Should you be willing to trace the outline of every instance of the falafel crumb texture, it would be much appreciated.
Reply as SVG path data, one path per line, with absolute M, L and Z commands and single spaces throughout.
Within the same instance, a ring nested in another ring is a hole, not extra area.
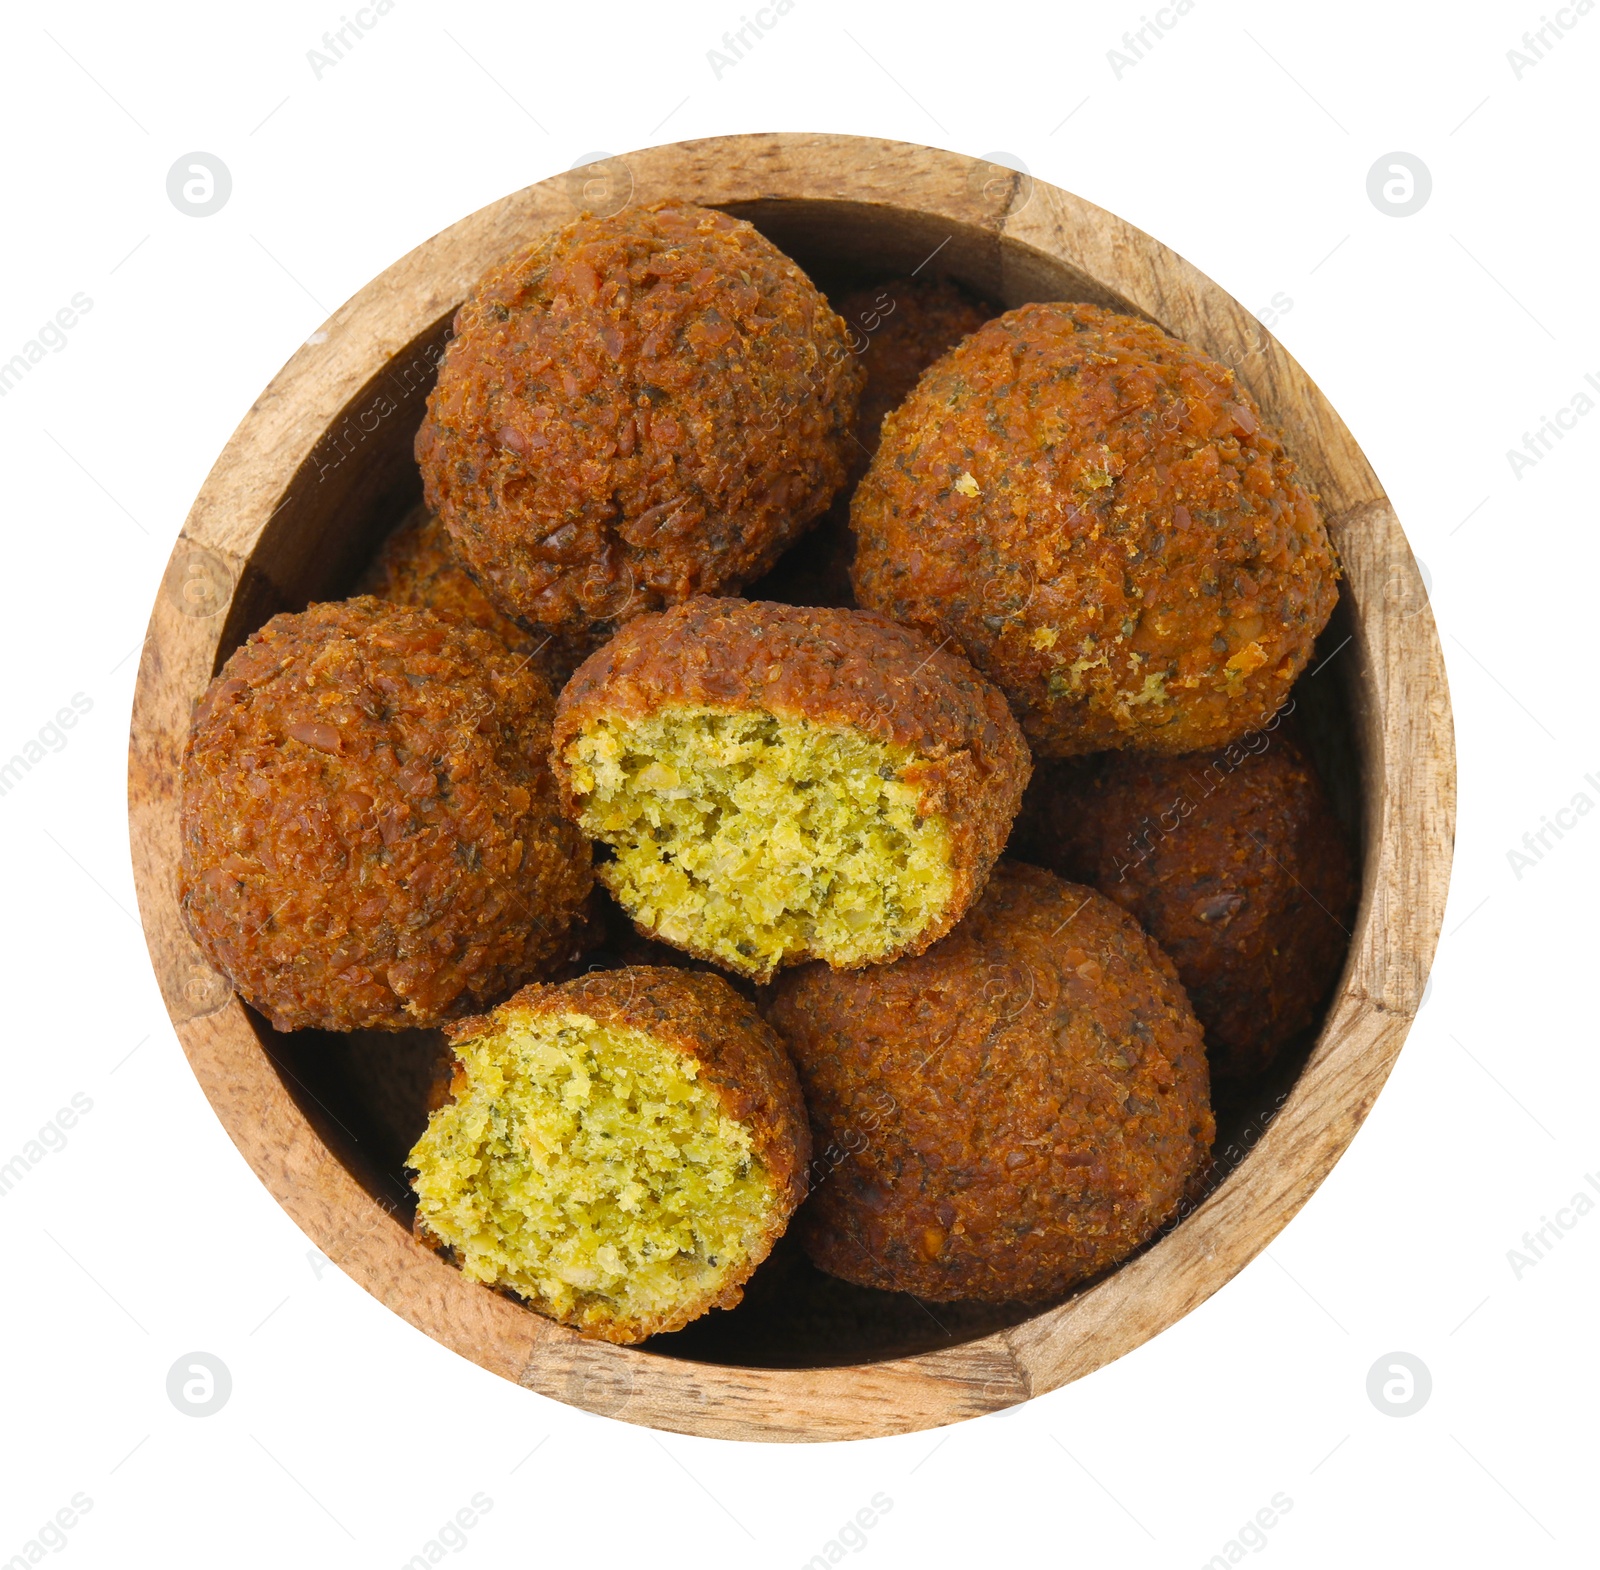
M 612 848 L 612 859 L 598 862 L 595 873 L 645 932 L 764 981 L 781 965 L 812 957 L 851 968 L 897 952 L 938 918 L 954 895 L 950 827 L 940 815 L 921 816 L 916 752 L 848 728 L 831 728 L 757 709 L 728 711 L 683 706 L 663 708 L 633 721 L 604 716 L 574 738 L 566 750 L 583 831 Z
M 699 1081 L 696 1061 L 636 1029 L 602 1024 L 579 1012 L 525 1016 L 498 1018 L 499 1030 L 457 1043 L 454 1101 L 435 1111 L 410 1156 L 422 1225 L 451 1249 L 468 1278 L 514 1291 L 557 1319 L 609 1339 L 636 1339 L 628 1325 L 676 1323 L 699 1308 L 765 1244 L 777 1195 L 747 1129 L 726 1114 L 715 1087 Z

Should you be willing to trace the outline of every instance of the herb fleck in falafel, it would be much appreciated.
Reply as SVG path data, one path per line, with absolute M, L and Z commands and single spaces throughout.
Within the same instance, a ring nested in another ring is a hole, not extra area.
M 878 453 L 852 499 L 857 602 L 958 642 L 976 666 L 1005 691 L 1037 755 L 1066 756 L 1119 747 L 1176 754 L 1224 743 L 1265 722 L 1280 707 L 1335 603 L 1337 566 L 1322 519 L 1279 438 L 1228 368 L 1144 321 L 1085 304 L 1028 304 L 985 324 L 926 372 L 905 404 L 887 417 Z
M 631 623 L 577 671 L 558 703 L 552 755 L 565 807 L 585 832 L 610 848 L 596 872 L 642 932 L 757 980 L 810 957 L 841 966 L 871 964 L 925 948 L 950 929 L 977 896 L 1006 838 L 1030 770 L 1026 747 L 1002 696 L 957 655 L 882 617 L 868 613 L 737 600 L 701 599 Z
M 998 864 L 978 905 L 950 935 L 922 955 L 851 973 L 811 965 L 780 977 L 768 1013 L 795 1058 L 811 1117 L 819 1178 L 795 1226 L 817 1266 L 856 1284 L 909 1292 L 927 1300 L 1045 1301 L 1122 1260 L 1170 1220 L 1209 1153 L 1214 1131 L 1201 1031 L 1169 961 L 1130 917 L 1092 890 L 1066 883 L 1047 871 L 1008 860 Z
M 431 612 L 363 597 L 275 617 L 234 652 L 196 707 L 183 762 L 180 889 L 183 918 L 208 959 L 280 1030 L 431 1027 L 486 1003 L 571 958 L 592 881 L 589 847 L 559 812 L 546 754 L 553 701 L 544 678 L 489 633 Z
M 456 1064 L 449 1102 L 436 1111 L 411 1154 L 419 1236 L 449 1251 L 468 1277 L 515 1293 L 541 1312 L 599 1339 L 628 1343 L 678 1328 L 713 1307 L 731 1308 L 803 1197 L 810 1138 L 794 1069 L 761 1016 L 719 976 L 661 968 L 631 968 L 587 975 L 564 985 L 532 985 L 489 1014 L 449 1029 Z

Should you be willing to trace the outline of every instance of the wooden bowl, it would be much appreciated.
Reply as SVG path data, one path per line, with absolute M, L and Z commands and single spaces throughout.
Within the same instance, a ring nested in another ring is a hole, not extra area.
M 291 359 L 243 419 L 198 496 L 168 566 L 142 653 L 130 744 L 130 835 L 143 924 L 166 1004 L 194 1071 L 224 1126 L 274 1196 L 324 1252 L 397 1314 L 481 1366 L 554 1398 L 653 1427 L 724 1438 L 818 1441 L 906 1432 L 994 1411 L 1082 1376 L 1150 1338 L 1217 1290 L 1274 1238 L 1343 1152 L 1383 1084 L 1422 996 L 1444 909 L 1453 837 L 1453 740 L 1445 673 L 1424 587 L 1392 509 L 1350 434 L 1305 374 L 1245 310 L 1177 255 L 1106 212 L 1018 172 L 925 147 L 841 135 L 726 137 L 651 149 L 532 186 L 477 212 L 417 248 L 354 296 Z M 1203 1203 L 1121 1268 L 1042 1312 L 934 1306 L 833 1283 L 782 1248 L 753 1281 L 747 1305 L 636 1349 L 587 1341 L 465 1278 L 412 1239 L 401 1158 L 416 1130 L 436 1037 L 278 1035 L 238 1000 L 188 939 L 176 904 L 179 764 L 193 703 L 228 654 L 272 613 L 347 594 L 360 568 L 421 491 L 410 449 L 453 312 L 481 270 L 519 242 L 587 206 L 601 211 L 668 197 L 717 205 L 753 221 L 829 290 L 913 272 L 953 277 L 1006 309 L 1034 299 L 1085 299 L 1144 315 L 1237 368 L 1318 491 L 1345 568 L 1342 599 L 1306 693 L 1326 766 L 1363 850 L 1362 899 L 1347 963 L 1320 1030 L 1244 1103 L 1222 1108 L 1217 1184 Z

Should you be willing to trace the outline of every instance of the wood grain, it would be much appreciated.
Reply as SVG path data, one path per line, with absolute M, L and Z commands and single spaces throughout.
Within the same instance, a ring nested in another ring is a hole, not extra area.
M 653 1427 L 722 1438 L 815 1441 L 914 1431 L 999 1409 L 1089 1373 L 1156 1334 L 1212 1294 L 1271 1241 L 1340 1157 L 1382 1086 L 1422 995 L 1442 916 L 1454 838 L 1454 743 L 1444 669 L 1425 592 L 1400 526 L 1353 438 L 1300 367 L 1238 304 L 1166 247 L 1073 195 L 942 150 L 833 135 L 761 135 L 681 143 L 625 156 L 636 202 L 678 198 L 726 206 L 829 265 L 887 276 L 928 264 L 1009 305 L 1036 298 L 1087 298 L 1137 311 L 1234 365 L 1318 488 L 1344 565 L 1350 641 L 1335 652 L 1357 722 L 1366 857 L 1356 936 L 1337 996 L 1307 1064 L 1253 1150 L 1192 1215 L 1100 1284 L 1012 1328 L 937 1352 L 842 1368 L 775 1369 L 720 1366 L 585 1341 L 464 1278 L 421 1246 L 320 1136 L 292 1076 L 278 1072 L 251 1017 L 186 937 L 176 906 L 178 768 L 192 705 L 230 648 L 273 612 L 339 593 L 418 488 L 408 449 L 451 314 L 479 271 L 510 247 L 575 214 L 573 179 L 548 180 L 492 204 L 424 243 L 345 303 L 280 372 L 236 429 L 185 521 L 142 651 L 130 742 L 129 822 L 142 918 L 162 995 L 197 1078 L 232 1138 L 278 1201 L 324 1251 L 388 1308 L 483 1367 L 554 1398 Z

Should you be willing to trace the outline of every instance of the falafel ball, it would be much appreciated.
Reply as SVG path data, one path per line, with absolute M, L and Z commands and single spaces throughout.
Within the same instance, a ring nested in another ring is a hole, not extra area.
M 591 649 L 588 645 L 570 646 L 543 629 L 532 633 L 503 613 L 484 593 L 456 554 L 449 536 L 438 516 L 419 503 L 394 529 L 357 583 L 357 593 L 457 616 L 499 637 L 514 653 L 529 657 L 549 681 L 557 691 Z
M 765 572 L 827 505 L 844 480 L 861 379 L 841 321 L 803 272 L 747 222 L 699 206 L 659 204 L 603 218 L 584 216 L 515 253 L 484 276 L 461 308 L 415 445 L 428 506 L 437 511 L 474 576 L 508 615 L 594 646 L 628 618 L 701 593 L 732 591 Z
M 720 976 L 660 968 L 628 968 L 525 989 L 485 1017 L 464 1021 L 449 1030 L 456 1063 L 449 1102 L 434 1113 L 407 1161 L 416 1172 L 417 1235 L 451 1255 L 470 1278 L 514 1292 L 540 1312 L 595 1338 L 626 1344 L 678 1328 L 714 1307 L 733 1307 L 803 1196 L 810 1137 L 795 1072 L 772 1028 Z
M 1093 886 L 1132 914 L 1171 957 L 1203 1027 L 1213 1076 L 1220 1080 L 1240 1080 L 1263 1072 L 1286 1043 L 1313 1024 L 1344 960 L 1356 891 L 1350 852 L 1315 766 L 1284 723 L 1221 750 L 1168 758 L 1126 753 L 1040 766 L 1019 829 L 1024 852 L 1064 876 Z
M 361 597 L 276 616 L 234 652 L 196 705 L 182 766 L 180 904 L 187 927 L 209 959 L 279 1030 L 430 1027 L 480 1007 L 573 957 L 592 880 L 590 848 L 559 811 L 547 754 L 553 700 L 543 677 L 490 633 L 429 611 Z
M 846 490 L 836 497 L 816 527 L 793 546 L 771 572 L 747 588 L 748 597 L 793 603 L 855 608 L 850 572 L 856 543 L 849 524 L 849 490 L 865 471 L 878 445 L 883 417 L 905 399 L 923 371 L 963 337 L 995 313 L 948 280 L 901 278 L 851 292 L 837 302 L 866 378 L 861 396 L 855 438 L 848 447 L 849 477 Z
M 813 1124 L 812 1190 L 795 1226 L 810 1257 L 823 1270 L 860 1285 L 908 1292 L 930 1301 L 1038 1302 L 1051 1299 L 1126 1258 L 1170 1220 L 1207 1158 L 1215 1134 L 1201 1031 L 1170 962 L 1133 919 L 1091 889 L 1069 884 L 1042 869 L 1006 859 L 996 867 L 981 901 L 957 928 L 926 954 L 844 974 L 813 965 L 781 977 L 767 1012 L 795 1059 Z
M 1320 514 L 1275 431 L 1227 367 L 1147 322 L 1087 304 L 1035 303 L 987 322 L 926 372 L 904 404 L 887 417 L 879 450 L 852 501 L 858 603 L 959 642 L 975 665 L 1005 691 L 1037 755 L 1062 757 L 1118 747 L 1175 754 L 1224 744 L 1269 719 L 1285 700 L 1336 600 L 1337 562 Z
M 1025 744 L 1001 694 L 955 653 L 872 613 L 704 597 L 630 623 L 577 671 L 558 702 L 551 753 L 565 808 L 586 833 L 610 848 L 596 874 L 643 933 L 762 982 L 778 968 L 813 958 L 849 968 L 923 950 L 950 929 L 976 898 L 1007 836 L 1031 768 Z

